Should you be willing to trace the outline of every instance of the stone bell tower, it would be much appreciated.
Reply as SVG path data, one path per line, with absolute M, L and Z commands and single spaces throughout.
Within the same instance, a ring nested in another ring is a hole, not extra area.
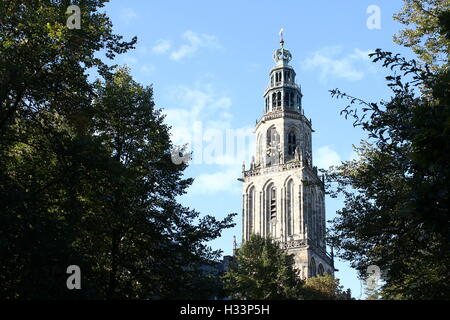
M 264 93 L 264 113 L 255 126 L 256 138 L 256 153 L 252 160 L 249 168 L 243 167 L 243 242 L 247 241 L 252 233 L 273 237 L 294 256 L 295 266 L 300 272 L 302 279 L 326 272 L 334 275 L 334 266 L 333 257 L 327 253 L 325 241 L 325 196 L 323 180 L 318 176 L 317 167 L 313 167 L 311 142 L 312 122 L 305 117 L 303 108 L 301 87 L 297 85 L 295 70 L 289 64 L 293 56 L 284 46 L 283 34 L 280 30 L 280 46 L 273 55 L 275 63 L 269 74 L 269 84 Z

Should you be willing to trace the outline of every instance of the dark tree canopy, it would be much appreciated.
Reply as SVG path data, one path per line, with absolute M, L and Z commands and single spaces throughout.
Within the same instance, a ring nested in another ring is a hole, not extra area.
M 230 269 L 224 275 L 224 284 L 226 294 L 232 298 L 239 299 L 294 299 L 298 298 L 301 286 L 301 282 L 294 268 L 294 264 L 293 257 L 280 248 L 277 242 L 273 241 L 270 237 L 262 237 L 253 233 L 249 240 L 244 243 L 237 253 L 235 261 L 230 265 Z
M 344 292 L 341 285 L 339 284 L 339 280 L 330 275 L 318 276 L 302 280 L 297 270 L 295 269 L 293 256 L 287 253 L 285 249 L 281 249 L 278 242 L 270 237 L 262 237 L 257 234 L 252 234 L 249 240 L 244 243 L 235 256 L 230 265 L 230 269 L 223 274 L 225 296 L 237 299 L 250 299 L 273 300 L 292 299 L 299 300 L 337 300 L 350 298 L 350 291 Z
M 199 270 L 217 259 L 220 253 L 205 243 L 218 237 L 223 229 L 233 226 L 231 214 L 220 220 L 208 215 L 201 217 L 197 211 L 181 206 L 175 198 L 185 192 L 193 180 L 182 178 L 186 164 L 176 165 L 171 160 L 170 153 L 172 146 L 162 112 L 154 106 L 152 87 L 145 87 L 135 82 L 126 68 L 109 67 L 98 57 L 101 50 L 109 59 L 132 48 L 136 39 L 127 42 L 113 32 L 109 17 L 97 11 L 106 1 L 80 1 L 82 24 L 80 31 L 66 28 L 66 10 L 72 1 L 0 1 L 0 272 L 0 298 L 27 299 L 95 298 L 100 299 L 197 298 L 209 293 L 200 292 L 197 287 L 210 288 L 215 280 Z M 82 289 L 70 291 L 66 286 L 66 267 L 77 264 L 81 268 Z M 89 81 L 88 75 L 96 72 L 100 79 L 94 82 Z
M 398 32 L 394 37 L 395 42 L 410 48 L 418 57 L 423 62 L 431 66 L 432 69 L 446 68 L 449 62 L 448 55 L 450 48 L 450 0 L 404 0 L 404 5 L 401 11 L 394 15 L 394 19 L 407 26 Z
M 393 94 L 391 100 L 374 103 L 369 103 L 333 89 L 332 96 L 348 99 L 351 103 L 341 112 L 354 119 L 354 125 L 362 127 L 369 137 L 356 148 L 359 158 L 345 162 L 328 172 L 328 187 L 332 195 L 343 194 L 345 198 L 344 206 L 333 221 L 331 243 L 340 249 L 339 256 L 350 261 L 363 277 L 369 265 L 378 265 L 386 276 L 382 294 L 386 298 L 417 299 L 442 299 L 450 297 L 450 217 L 449 213 L 450 159 L 450 134 L 449 71 L 434 73 L 427 68 L 419 67 L 415 61 L 407 61 L 399 56 L 378 50 L 372 55 L 374 62 L 381 61 L 383 66 L 395 71 L 394 75 L 386 77 Z

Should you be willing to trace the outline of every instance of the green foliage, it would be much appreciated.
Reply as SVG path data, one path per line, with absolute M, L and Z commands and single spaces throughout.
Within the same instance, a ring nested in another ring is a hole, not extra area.
M 327 273 L 323 274 L 325 275 L 320 275 L 306 279 L 305 283 L 303 287 L 303 295 L 305 299 L 310 300 L 347 300 L 351 299 L 350 289 L 343 291 L 343 287 L 340 283 L 339 279 L 335 278 L 331 275 Z
M 432 66 L 435 70 L 440 66 L 449 67 L 448 55 L 450 48 L 450 36 L 448 26 L 450 22 L 450 0 L 404 0 L 404 6 L 400 12 L 394 15 L 394 19 L 409 27 L 400 31 L 394 37 L 394 41 L 399 44 L 409 47 L 414 51 L 422 61 Z M 447 25 L 447 28 L 442 26 Z
M 252 234 L 249 240 L 239 249 L 234 261 L 230 265 L 230 269 L 224 273 L 222 278 L 224 283 L 224 295 L 236 299 L 258 299 L 265 300 L 298 299 L 321 300 L 342 300 L 351 298 L 350 290 L 344 291 L 338 280 L 327 274 L 320 276 L 309 278 L 305 281 L 301 280 L 297 271 L 294 267 L 294 263 L 293 256 L 286 253 L 286 251 L 280 248 L 278 243 L 269 237 L 264 238 L 256 234 Z
M 387 76 L 388 86 L 394 91 L 391 100 L 377 103 L 369 103 L 332 89 L 332 96 L 349 99 L 351 103 L 343 111 L 346 117 L 353 117 L 355 126 L 359 126 L 368 133 L 368 139 L 355 148 L 359 158 L 345 162 L 329 171 L 327 177 L 328 191 L 334 196 L 341 193 L 345 198 L 344 206 L 333 221 L 331 241 L 338 248 L 340 257 L 350 261 L 363 277 L 368 265 L 378 265 L 386 277 L 382 290 L 383 298 L 410 299 L 448 299 L 450 295 L 450 217 L 449 213 L 450 157 L 450 133 L 449 70 L 436 73 L 418 67 L 415 61 L 407 61 L 400 56 L 378 50 L 373 54 L 374 62 L 383 60 L 383 66 L 400 71 L 401 75 Z
M 106 267 L 111 265 L 111 269 L 107 269 L 111 291 L 109 295 L 122 297 L 121 288 L 134 288 L 136 297 L 141 292 L 151 296 L 179 298 L 180 291 L 186 294 L 195 289 L 200 266 L 219 257 L 220 251 L 212 251 L 203 243 L 218 237 L 222 229 L 231 226 L 231 216 L 226 217 L 222 222 L 211 216 L 199 218 L 199 213 L 180 206 L 176 201 L 176 197 L 183 194 L 193 179 L 182 180 L 182 172 L 186 165 L 174 165 L 170 158 L 171 147 L 168 128 L 164 123 L 160 110 L 155 110 L 152 98 L 152 89 L 143 87 L 133 81 L 127 69 L 119 69 L 105 84 L 97 82 L 96 97 L 93 105 L 94 113 L 92 131 L 112 156 L 118 169 L 110 179 L 104 196 L 109 199 L 106 211 L 108 215 L 103 237 L 106 247 L 101 251 L 107 254 L 99 264 Z M 126 298 L 133 297 L 128 295 L 130 290 L 125 290 Z M 195 219 L 199 219 L 198 225 L 193 224 Z
M 184 193 L 193 180 L 181 178 L 186 165 L 173 165 L 170 156 L 171 145 L 168 128 L 160 111 L 154 107 L 152 87 L 144 87 L 133 81 L 126 68 L 117 69 L 114 73 L 97 56 L 100 49 L 110 58 L 131 48 L 136 40 L 122 42 L 121 37 L 112 33 L 112 25 L 107 16 L 97 11 L 105 1 L 81 1 L 82 24 L 80 30 L 67 30 L 65 12 L 71 1 L 0 1 L 0 273 L 0 298 L 19 299 L 103 298 L 118 299 L 179 298 L 201 297 L 197 287 L 214 287 L 216 281 L 200 270 L 204 265 L 213 263 L 221 252 L 212 250 L 205 243 L 219 236 L 223 229 L 232 226 L 232 214 L 219 221 L 211 216 L 199 217 L 199 213 L 177 203 L 176 197 Z M 66 286 L 66 268 L 73 263 L 81 267 L 82 289 L 70 291 Z M 93 83 L 88 81 L 88 72 L 97 72 L 104 79 Z
M 229 297 L 237 299 L 298 299 L 301 288 L 301 283 L 293 266 L 293 258 L 280 248 L 278 244 L 271 237 L 264 238 L 254 233 L 250 238 L 239 250 L 235 260 L 230 266 L 230 269 L 223 275 L 225 291 Z

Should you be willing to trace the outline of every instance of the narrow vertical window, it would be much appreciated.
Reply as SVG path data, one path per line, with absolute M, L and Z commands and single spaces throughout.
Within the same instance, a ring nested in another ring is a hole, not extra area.
M 289 131 L 288 136 L 288 155 L 293 156 L 295 152 L 296 144 L 296 136 L 294 131 Z
M 285 108 L 285 110 L 288 106 L 289 98 L 289 93 L 290 95 L 289 91 L 284 91 L 283 104 Z
M 265 192 L 266 203 L 265 216 L 266 216 L 265 223 L 265 234 L 267 235 L 271 234 L 274 238 L 276 236 L 275 232 L 276 218 L 277 213 L 276 198 L 276 189 L 273 183 L 271 183 L 266 187 Z
M 271 213 L 270 216 L 271 220 L 275 219 L 276 217 L 276 191 L 275 187 L 272 187 L 271 190 L 270 213 Z
M 320 276 L 323 276 L 324 274 L 324 268 L 322 264 L 319 264 L 318 268 L 318 272 Z
M 311 258 L 310 263 L 310 277 L 312 277 L 316 276 L 316 266 L 315 259 L 313 258 Z
M 248 211 L 247 209 L 248 215 L 247 219 L 248 223 L 247 222 L 248 230 L 248 239 L 253 232 L 254 234 L 254 212 L 255 204 L 254 206 L 255 200 L 255 188 L 253 187 L 251 187 L 248 193 Z
M 293 218 L 292 214 L 293 208 L 293 193 L 294 195 L 293 188 L 293 181 L 291 180 L 290 179 L 286 187 L 286 227 L 287 235 L 290 236 L 293 234 Z

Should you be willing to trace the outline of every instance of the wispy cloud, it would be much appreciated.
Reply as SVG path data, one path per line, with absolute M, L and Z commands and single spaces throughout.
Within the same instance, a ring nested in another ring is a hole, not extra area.
M 314 157 L 313 161 L 315 166 L 319 168 L 325 169 L 329 169 L 330 166 L 334 166 L 339 165 L 344 161 L 358 160 L 359 156 L 355 150 L 353 150 L 349 153 L 347 153 L 347 158 L 346 156 L 342 156 L 335 150 L 329 146 L 322 146 L 315 150 L 314 151 Z
M 192 87 L 186 86 L 176 86 L 169 90 L 168 95 L 175 105 L 176 102 L 177 108 L 169 108 L 165 110 L 168 122 L 172 127 L 172 132 L 174 143 L 181 144 L 191 139 L 195 129 L 194 126 L 195 122 L 201 122 L 203 126 L 202 130 L 215 129 L 224 130 L 231 127 L 231 121 L 232 117 L 230 111 L 232 101 L 230 97 L 218 94 L 215 90 L 212 84 L 206 83 L 200 84 L 198 83 Z
M 151 64 L 145 64 L 141 66 L 139 70 L 140 70 L 140 72 L 149 75 L 147 74 L 152 74 L 155 70 L 155 66 Z
M 211 173 L 207 173 L 201 174 L 194 178 L 194 182 L 190 188 L 190 192 L 194 194 L 198 194 L 209 195 L 219 193 L 237 193 L 241 192 L 242 185 L 237 180 L 241 172 L 239 166 L 229 166 L 222 170 Z
M 120 12 L 120 19 L 126 23 L 128 24 L 137 19 L 138 18 L 138 14 L 131 8 L 122 8 Z
M 313 161 L 318 168 L 328 169 L 331 166 L 335 165 L 339 165 L 341 162 L 341 158 L 339 154 L 329 146 L 324 146 L 319 148 L 318 148 L 315 155 L 314 156 L 315 159 Z
M 124 62 L 129 65 L 134 65 L 138 63 L 138 59 L 132 56 L 124 56 L 123 59 Z
M 203 33 L 202 34 L 196 33 L 190 30 L 183 32 L 182 38 L 188 43 L 183 44 L 175 50 L 171 51 L 170 58 L 177 61 L 186 57 L 193 56 L 200 48 L 215 49 L 221 48 L 219 42 L 216 36 Z
M 202 171 L 207 170 L 207 172 L 201 172 L 194 177 L 194 182 L 190 189 L 190 193 L 208 195 L 221 192 L 240 192 L 240 185 L 236 180 L 241 173 L 242 160 L 250 161 L 250 151 L 254 151 L 253 131 L 252 127 L 232 128 L 232 122 L 233 118 L 231 112 L 232 101 L 230 97 L 219 93 L 217 89 L 210 83 L 197 83 L 192 86 L 176 86 L 166 93 L 177 107 L 165 109 L 166 121 L 171 127 L 172 140 L 175 145 L 190 144 L 190 150 L 194 152 L 191 165 L 200 164 L 197 168 Z M 228 143 L 233 146 L 229 147 Z M 206 164 L 210 166 L 202 166 Z
M 171 41 L 169 40 L 163 39 L 159 39 L 156 43 L 151 49 L 153 53 L 158 54 L 163 54 L 170 50 L 171 46 Z
M 329 47 L 325 47 L 313 53 L 302 62 L 302 67 L 306 70 L 318 70 L 319 80 L 323 83 L 332 78 L 338 78 L 353 81 L 361 80 L 368 72 L 374 72 L 374 68 L 371 66 L 368 54 L 374 50 L 363 50 L 356 48 L 350 53 L 346 54 L 343 54 L 344 50 L 341 46 L 333 46 Z

